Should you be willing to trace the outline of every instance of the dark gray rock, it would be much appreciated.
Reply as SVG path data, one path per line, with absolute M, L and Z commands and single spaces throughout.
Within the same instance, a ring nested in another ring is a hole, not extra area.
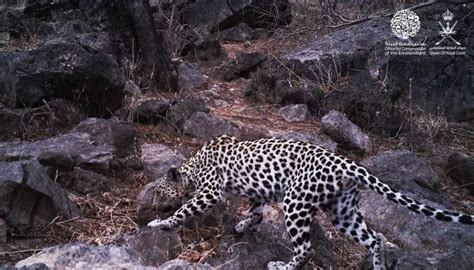
M 241 23 L 231 28 L 226 29 L 218 33 L 219 40 L 220 39 L 224 41 L 237 42 L 243 42 L 248 41 L 254 38 L 253 30 L 248 25 L 244 23 Z
M 64 172 L 58 175 L 57 183 L 58 183 L 64 188 L 68 190 L 74 191 L 80 194 L 87 195 L 98 195 L 105 191 L 109 190 L 109 185 L 107 177 L 103 175 L 89 170 L 85 170 L 77 167 L 70 172 Z
M 324 148 L 332 152 L 336 152 L 337 147 L 337 143 L 336 143 L 327 136 L 323 134 L 318 134 L 310 132 L 300 131 L 302 132 L 294 131 L 279 131 L 275 132 L 270 132 L 271 136 L 278 138 L 295 140 L 298 141 L 307 142 Z
M 134 109 L 132 113 L 133 113 L 133 118 L 137 120 L 138 122 L 146 124 L 155 124 L 163 122 L 166 118 L 167 111 L 172 103 L 165 99 L 150 99 L 139 103 Z
M 9 140 L 7 139 L 22 137 L 25 129 L 23 121 L 24 111 L 19 109 L 11 109 L 3 107 L 0 107 L 0 123 L 3 123 L 0 127 L 0 140 Z
M 181 129 L 183 126 L 186 120 L 190 118 L 193 114 L 197 112 L 201 112 L 208 113 L 210 110 L 205 104 L 204 100 L 200 99 L 179 99 L 181 100 L 174 101 L 167 112 L 166 117 L 170 123 L 174 125 L 176 128 Z
M 136 253 L 125 247 L 115 245 L 99 246 L 93 246 L 88 244 L 78 243 L 73 243 L 46 248 L 40 252 L 21 261 L 16 264 L 16 268 L 29 267 L 35 264 L 41 263 L 52 269 L 62 268 L 81 269 L 102 269 L 106 268 L 115 269 L 155 269 L 157 268 L 143 266 Z
M 193 263 L 180 259 L 175 259 L 170 261 L 169 261 L 160 266 L 158 269 L 163 270 L 180 270 L 184 269 L 201 270 L 210 270 L 215 269 L 208 264 L 194 263 Z
M 234 217 L 230 217 L 228 213 L 223 216 L 223 223 L 228 225 L 224 229 L 224 233 L 216 250 L 216 257 L 204 260 L 215 267 L 220 266 L 226 269 L 266 269 L 266 266 L 269 261 L 289 261 L 293 255 L 290 241 L 283 222 L 275 223 L 265 221 L 253 229 L 242 234 L 235 234 L 234 227 L 237 222 Z M 314 223 L 311 229 L 312 243 L 316 255 L 312 258 L 318 265 L 328 269 L 336 267 L 335 259 L 332 253 L 332 248 L 331 244 L 318 224 Z
M 429 252 L 413 250 L 390 249 L 385 251 L 385 256 L 388 268 L 389 269 L 411 270 L 414 269 L 458 269 L 467 270 L 473 268 L 473 263 L 471 254 L 474 250 L 471 246 L 464 248 L 453 248 L 443 252 Z M 367 270 L 372 269 L 372 259 L 369 255 L 364 261 L 362 269 Z
M 414 153 L 407 150 L 394 150 L 392 151 L 388 151 L 363 159 L 360 163 L 368 169 L 372 173 L 379 177 L 384 183 L 386 183 L 395 189 L 416 194 L 422 194 L 426 197 L 432 200 L 440 203 L 445 201 L 441 195 L 436 192 L 439 187 L 439 180 L 437 176 L 427 160 L 416 156 Z
M 181 251 L 180 239 L 176 231 L 166 231 L 158 229 L 148 228 L 149 227 L 143 229 L 135 235 L 127 237 L 121 241 L 122 245 L 133 251 L 137 256 L 139 260 L 143 265 L 152 266 L 158 266 L 177 257 Z
M 319 88 L 311 87 L 307 84 L 302 84 L 294 85 L 289 82 L 289 79 L 297 79 L 286 69 L 281 69 L 281 64 L 277 61 L 272 61 L 268 60 L 262 64 L 262 66 L 258 71 L 253 74 L 250 86 L 246 90 L 245 95 L 254 98 L 266 100 L 271 103 L 283 105 L 283 106 L 293 104 L 307 104 L 311 112 L 315 113 L 319 111 L 321 101 L 323 98 L 323 93 Z
M 89 119 L 82 121 L 73 131 L 86 133 L 90 134 L 93 141 L 98 144 L 103 145 L 110 145 L 115 147 L 114 154 L 120 158 L 133 155 L 136 153 L 136 149 L 135 140 L 137 136 L 137 133 L 133 125 L 127 122 L 107 119 L 89 118 Z
M 124 77 L 118 65 L 113 58 L 106 54 L 89 50 L 78 44 L 59 39 L 55 39 L 48 42 L 40 48 L 25 52 L 18 53 L 4 52 L 0 54 L 0 75 L 2 75 L 0 86 L 0 94 L 8 105 L 14 105 L 18 107 L 43 105 L 42 99 L 62 98 L 67 99 L 83 107 L 90 116 L 108 116 L 122 105 L 124 97 Z
M 145 172 L 150 179 L 155 180 L 167 175 L 170 168 L 177 168 L 184 162 L 185 158 L 181 155 L 169 147 L 165 145 L 159 144 L 141 144 L 142 160 L 145 167 Z
M 75 162 L 72 156 L 68 154 L 59 152 L 52 152 L 48 151 L 50 152 L 44 152 L 40 153 L 38 157 L 38 161 L 44 166 L 50 167 L 61 172 L 68 172 L 73 170 L 75 163 Z
M 185 59 L 189 62 L 200 62 L 204 64 L 212 65 L 217 64 L 221 62 L 226 59 L 227 59 L 227 55 L 225 51 L 219 41 L 211 39 L 211 40 L 198 41 L 190 44 L 183 49 L 182 53 Z
M 241 53 L 236 56 L 236 59 L 227 64 L 223 69 L 219 71 L 221 78 L 227 81 L 231 81 L 240 77 L 246 78 L 250 78 L 250 75 L 257 70 L 266 59 L 266 58 L 263 54 L 256 52 L 250 53 Z
M 209 140 L 218 136 L 226 134 L 231 136 L 235 136 L 238 132 L 237 127 L 232 123 L 230 121 L 214 117 L 202 112 L 197 112 L 190 117 L 185 123 L 183 127 L 184 133 L 192 136 L 206 140 Z
M 218 0 L 204 1 L 206 0 L 200 0 L 184 5 L 183 9 L 178 12 L 181 24 L 186 26 L 191 30 L 188 34 L 188 39 L 193 40 L 202 38 L 205 39 L 213 32 L 223 31 L 243 23 L 253 28 L 273 28 L 291 23 L 291 10 L 289 1 L 285 0 L 280 0 L 276 1 L 270 0 L 259 1 L 251 0 L 239 0 L 226 3 Z
M 283 107 L 278 110 L 278 114 L 282 117 L 288 122 L 303 122 L 307 120 L 310 116 L 310 114 L 308 108 L 306 104 L 296 104 L 294 105 L 290 105 Z
M 447 174 L 465 188 L 474 196 L 474 158 L 462 153 L 454 153 L 449 156 L 448 161 L 446 165 L 446 170 Z
M 59 215 L 68 218 L 76 217 L 80 215 L 79 211 L 69 199 L 66 193 L 50 179 L 46 172 L 45 168 L 35 161 L 15 161 L 13 162 L 0 162 L 0 213 L 5 217 L 9 227 L 12 231 L 23 233 L 32 228 L 41 228 L 47 224 Z
M 4 219 L 2 218 L 0 218 L 0 244 L 2 244 L 6 243 L 7 239 L 7 232 L 8 228 L 6 223 Z
M 205 83 L 205 79 L 203 75 L 200 70 L 199 65 L 194 63 L 183 63 L 179 65 L 178 70 L 178 89 L 183 90 L 193 90 L 200 87 Z
M 43 153 L 48 152 L 61 153 L 73 157 L 75 166 L 79 166 L 85 169 L 89 169 L 106 172 L 110 169 L 114 159 L 114 155 L 115 147 L 108 145 L 100 145 L 95 142 L 91 135 L 86 133 L 73 132 L 55 137 L 30 143 L 0 143 L 0 156 L 2 156 L 8 160 L 23 160 L 27 159 L 36 160 Z
M 352 75 L 347 78 L 350 83 L 342 85 L 337 91 L 333 91 L 329 94 L 321 101 L 320 108 L 322 108 L 321 112 L 325 112 L 329 110 L 336 110 L 342 112 L 357 125 L 373 132 L 386 136 L 393 137 L 407 128 L 410 120 L 405 118 L 401 111 L 397 109 L 397 96 L 399 92 L 393 89 L 383 89 L 379 81 L 371 76 L 369 71 L 364 70 Z
M 384 234 L 390 241 L 398 244 L 401 248 L 409 250 L 421 250 L 429 252 L 447 252 L 452 248 L 473 246 L 474 240 L 474 232 L 466 225 L 443 222 L 425 217 L 387 200 L 373 191 L 363 191 L 360 203 L 360 210 L 372 228 Z M 405 194 L 425 204 L 442 209 L 452 209 L 448 202 L 439 194 L 431 189 L 437 186 L 437 179 L 427 162 L 406 151 L 391 151 L 364 160 L 360 163 L 365 166 L 382 181 Z
M 350 148 L 353 148 L 358 151 L 366 152 L 370 152 L 372 147 L 370 139 L 360 128 L 347 119 L 345 115 L 340 112 L 332 110 L 321 119 L 322 127 L 323 131 L 333 138 L 333 139 L 342 144 Z

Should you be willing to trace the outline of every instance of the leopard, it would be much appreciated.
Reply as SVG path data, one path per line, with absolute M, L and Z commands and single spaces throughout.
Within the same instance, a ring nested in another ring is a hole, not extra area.
M 372 190 L 389 200 L 419 214 L 441 221 L 474 225 L 474 216 L 456 212 L 438 209 L 421 203 L 413 198 L 403 194 L 384 183 L 366 169 L 350 159 L 319 146 L 306 142 L 276 138 L 264 138 L 256 140 L 239 141 L 235 137 L 224 135 L 215 138 L 206 144 L 184 163 L 173 171 L 174 179 L 183 189 L 195 191 L 189 200 L 176 210 L 173 215 L 165 219 L 156 219 L 146 224 L 150 227 L 168 230 L 176 227 L 192 217 L 208 212 L 228 194 L 247 198 L 250 203 L 248 214 L 245 219 L 237 223 L 234 230 L 238 233 L 242 233 L 261 222 L 263 218 L 263 208 L 266 203 L 282 202 L 286 229 L 293 246 L 293 256 L 289 262 L 273 261 L 267 263 L 267 269 L 283 269 L 290 270 L 302 268 L 313 254 L 310 239 L 310 230 L 316 211 L 320 210 L 326 213 L 335 228 L 372 252 L 372 263 L 375 270 L 386 269 L 383 251 L 385 237 L 368 227 L 359 209 L 359 192 L 361 188 Z

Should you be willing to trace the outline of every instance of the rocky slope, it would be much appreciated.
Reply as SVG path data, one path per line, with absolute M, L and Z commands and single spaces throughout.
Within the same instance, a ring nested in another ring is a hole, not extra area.
M 458 58 L 441 57 L 428 59 L 383 57 L 383 42 L 394 40 L 388 17 L 382 16 L 344 27 L 308 30 L 312 40 L 295 45 L 288 41 L 297 29 L 304 29 L 295 2 L 271 1 L 150 1 L 158 30 L 167 31 L 169 42 L 174 45 L 179 87 L 178 92 L 163 92 L 158 89 L 149 89 L 134 74 L 134 66 L 139 64 L 116 37 L 100 5 L 82 1 L 13 1 L 0 7 L 0 214 L 0 269 L 110 268 L 159 269 L 232 269 L 263 268 L 270 260 L 288 260 L 291 256 L 291 244 L 284 228 L 281 204 L 265 206 L 264 222 L 251 232 L 236 234 L 233 228 L 246 211 L 248 202 L 233 197 L 206 216 L 190 221 L 182 229 L 166 232 L 142 227 L 161 212 L 156 189 L 171 168 L 178 166 L 206 141 L 222 134 L 234 135 L 240 140 L 274 137 L 306 141 L 355 159 L 388 184 L 424 202 L 439 208 L 473 213 L 473 119 L 474 101 L 471 89 L 470 57 Z M 370 225 L 399 247 L 387 249 L 387 261 L 392 269 L 473 269 L 474 235 L 471 227 L 437 222 L 414 214 L 391 203 L 373 192 L 363 191 L 360 208 Z M 367 250 L 337 232 L 323 214 L 318 213 L 312 231 L 315 254 L 306 268 L 371 268 Z M 423 20 L 441 13 L 448 8 L 461 17 L 467 15 L 473 4 L 431 4 L 415 10 Z M 461 30 L 456 37 L 465 44 L 473 44 L 472 36 Z M 428 24 L 419 35 L 430 35 L 438 26 Z M 459 23 L 459 29 L 471 24 L 472 17 L 466 16 Z

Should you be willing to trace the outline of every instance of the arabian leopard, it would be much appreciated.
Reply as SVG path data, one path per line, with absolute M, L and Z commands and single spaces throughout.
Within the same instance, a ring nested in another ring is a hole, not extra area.
M 193 197 L 183 205 L 170 217 L 164 220 L 154 219 L 147 226 L 169 229 L 180 224 L 186 219 L 210 210 L 227 192 L 249 198 L 250 208 L 248 217 L 237 224 L 235 228 L 236 232 L 242 232 L 262 221 L 262 208 L 266 202 L 283 201 L 286 227 L 294 247 L 294 255 L 290 262 L 268 262 L 268 269 L 299 269 L 305 264 L 312 253 L 309 234 L 314 212 L 319 208 L 327 213 L 335 227 L 369 249 L 373 255 L 374 269 L 385 269 L 385 264 L 382 253 L 383 249 L 383 236 L 368 228 L 358 208 L 359 193 L 358 186 L 367 187 L 388 199 L 420 214 L 440 220 L 469 224 L 473 224 L 474 216 L 441 210 L 425 205 L 392 189 L 355 162 L 312 144 L 298 141 L 270 138 L 238 142 L 235 138 L 224 135 L 216 138 L 206 145 L 177 170 L 182 187 L 194 187 L 196 191 Z

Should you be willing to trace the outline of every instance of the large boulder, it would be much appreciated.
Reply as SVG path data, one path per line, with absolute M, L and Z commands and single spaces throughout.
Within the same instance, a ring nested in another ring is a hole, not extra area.
M 40 252 L 21 261 L 16 264 L 16 268 L 29 267 L 38 264 L 43 264 L 52 269 L 126 269 L 155 269 L 157 268 L 143 266 L 136 253 L 125 247 L 115 245 L 99 246 L 93 246 L 88 244 L 78 243 L 73 243 L 46 248 Z
M 332 152 L 336 152 L 337 147 L 337 143 L 335 142 L 325 134 L 319 134 L 311 132 L 303 131 L 274 131 L 270 133 L 270 135 L 277 138 L 288 139 L 310 143 L 324 148 Z
M 448 161 L 446 165 L 446 171 L 448 175 L 455 180 L 461 185 L 467 189 L 470 193 L 474 195 L 474 158 L 462 153 L 454 153 L 449 156 Z
M 182 249 L 180 242 L 181 241 L 176 231 L 165 231 L 154 228 L 144 228 L 135 235 L 128 236 L 121 240 L 121 244 L 134 252 L 137 256 L 143 265 L 152 266 L 159 266 L 164 263 L 177 257 L 181 253 Z
M 363 132 L 360 128 L 349 120 L 345 115 L 340 112 L 332 110 L 321 119 L 323 131 L 333 138 L 335 140 L 343 145 L 354 149 L 358 151 L 366 152 L 370 152 L 372 147 L 371 141 L 368 135 Z
M 59 215 L 68 218 L 80 216 L 80 212 L 70 200 L 66 193 L 55 183 L 49 177 L 44 167 L 36 161 L 21 161 L 3 162 L 0 162 L 0 216 L 4 217 L 10 231 L 18 233 L 24 233 L 32 228 L 41 228 L 49 223 Z
M 425 217 L 387 200 L 373 191 L 363 191 L 361 195 L 360 210 L 367 221 L 373 229 L 384 234 L 390 241 L 398 244 L 401 248 L 410 252 L 415 251 L 422 251 L 426 253 L 426 257 L 442 257 L 445 262 L 452 262 L 451 268 L 456 269 L 472 268 L 474 261 L 472 257 L 466 256 L 461 260 L 457 261 L 456 249 L 472 247 L 474 243 L 474 232 L 466 225 L 443 222 Z M 442 209 L 452 210 L 452 206 L 439 194 L 433 190 L 437 185 L 437 178 L 427 162 L 406 151 L 396 151 L 381 154 L 367 159 L 360 162 L 365 166 L 375 175 L 394 188 L 411 197 L 425 204 Z
M 116 184 L 112 181 L 107 181 L 115 178 L 106 178 L 107 175 L 119 175 L 126 178 L 128 169 L 139 169 L 141 165 L 135 153 L 136 146 L 135 139 L 136 134 L 134 128 L 129 124 L 112 120 L 88 119 L 80 124 L 75 131 L 51 138 L 29 143 L 22 142 L 0 143 L 0 155 L 6 160 L 37 160 L 47 168 L 48 174 L 64 187 L 82 194 L 97 194 Z
M 103 145 L 107 144 L 113 146 L 115 149 L 114 154 L 120 158 L 133 155 L 136 153 L 135 142 L 137 135 L 135 128 L 131 124 L 127 122 L 96 118 L 90 118 L 83 121 L 75 127 L 74 131 L 77 132 L 87 133 L 91 135 L 95 143 Z
M 227 120 L 215 117 L 202 112 L 197 112 L 190 117 L 184 124 L 183 129 L 184 133 L 201 139 L 208 140 L 224 134 L 234 136 L 238 133 L 238 128 L 231 122 Z
M 370 172 L 376 175 L 384 182 L 388 184 L 393 188 L 399 190 L 406 190 L 415 193 L 423 194 L 432 200 L 438 202 L 444 202 L 443 198 L 437 191 L 440 186 L 439 179 L 430 164 L 426 159 L 418 157 L 412 152 L 405 150 L 391 150 L 363 159 L 360 163 L 371 171 Z
M 166 113 L 171 104 L 170 100 L 162 99 L 147 99 L 149 100 L 140 101 L 134 108 L 132 113 L 133 115 L 133 119 L 141 123 L 146 124 L 155 124 L 160 123 L 165 121 L 166 117 Z
M 145 172 L 148 177 L 153 180 L 156 180 L 164 176 L 166 176 L 170 168 L 177 168 L 184 162 L 185 158 L 180 154 L 169 147 L 165 145 L 161 144 L 142 144 L 141 147 L 141 157 L 145 168 Z
M 441 111 L 448 121 L 467 122 L 473 119 L 474 103 L 474 95 L 471 90 L 472 78 L 468 72 L 472 66 L 469 57 L 444 55 L 413 56 L 415 55 L 385 56 L 386 44 L 400 41 L 393 33 L 391 29 L 390 17 L 379 17 L 333 31 L 285 54 L 277 61 L 266 63 L 260 75 L 254 77 L 251 92 L 261 95 L 272 102 L 281 104 L 284 97 L 290 92 L 288 87 L 281 87 L 277 83 L 285 85 L 284 80 L 291 80 L 294 92 L 301 96 L 297 101 L 285 97 L 285 102 L 294 103 L 306 102 L 313 112 L 323 115 L 331 110 L 337 110 L 345 113 L 357 123 L 385 135 L 392 136 L 401 131 L 405 131 L 407 127 L 406 123 L 414 120 L 403 118 L 410 106 L 417 109 L 421 115 L 427 114 L 440 115 Z M 439 33 L 441 29 L 438 22 L 443 20 L 441 15 L 448 9 L 455 15 L 454 20 L 458 20 L 456 38 L 466 49 L 466 55 L 472 54 L 472 48 L 465 45 L 474 43 L 473 37 L 466 31 L 472 23 L 472 16 L 469 17 L 470 7 L 461 3 L 437 3 L 415 9 L 423 25 L 417 35 L 410 40 L 415 43 L 425 43 L 429 49 L 440 39 Z M 310 89 L 304 100 L 305 84 Z M 338 91 L 332 91 L 335 84 Z
M 67 99 L 81 106 L 91 116 L 108 116 L 112 112 L 121 107 L 124 97 L 124 77 L 118 65 L 112 57 L 106 54 L 85 48 L 79 44 L 68 42 L 62 39 L 55 39 L 34 50 L 23 52 L 0 52 L 0 98 L 6 105 L 19 107 L 43 105 L 42 100 L 49 100 L 53 98 L 62 98 Z

